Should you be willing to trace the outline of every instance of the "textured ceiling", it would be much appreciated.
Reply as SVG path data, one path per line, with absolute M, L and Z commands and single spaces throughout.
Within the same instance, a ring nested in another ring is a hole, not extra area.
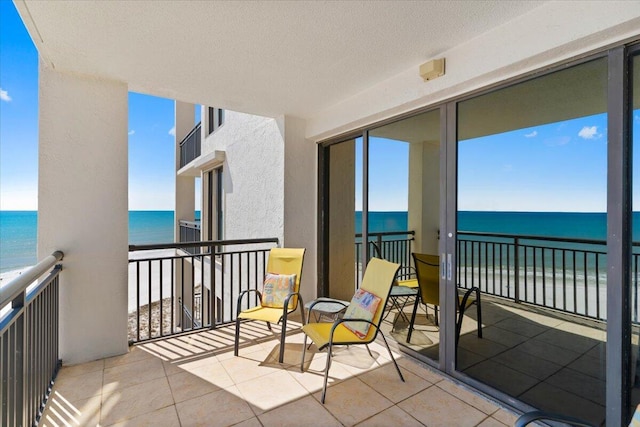
M 307 118 L 403 71 L 419 64 L 477 36 L 540 5 L 542 1 L 343 1 L 254 2 L 249 1 L 58 1 L 15 0 L 17 7 L 45 61 L 58 70 L 97 76 L 129 83 L 129 90 L 268 116 L 287 114 Z

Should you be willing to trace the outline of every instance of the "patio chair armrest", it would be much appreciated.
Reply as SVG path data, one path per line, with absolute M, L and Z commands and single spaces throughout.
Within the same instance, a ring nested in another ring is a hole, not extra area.
M 241 310 L 241 306 L 242 298 L 246 295 L 253 292 L 257 293 L 260 300 L 262 299 L 262 295 L 261 292 L 256 289 L 249 289 L 241 292 L 238 297 L 237 304 L 237 315 L 240 314 Z
M 535 421 L 543 420 L 561 422 L 576 427 L 594 427 L 593 425 L 577 418 L 572 417 L 559 414 L 542 411 L 531 411 L 520 416 L 516 421 L 513 427 L 524 427 Z
M 298 296 L 298 304 L 303 304 L 301 305 L 303 313 L 302 316 L 302 321 L 303 325 L 305 324 L 304 313 L 304 306 L 302 297 L 300 293 L 301 292 L 292 292 L 286 296 L 283 306 L 283 318 L 287 317 L 288 312 L 288 308 L 290 299 L 294 296 Z M 294 307 L 293 310 L 294 312 L 297 307 Z
M 478 287 L 473 287 L 465 291 L 462 301 L 460 301 L 459 306 L 459 311 L 462 312 L 466 309 L 467 302 L 472 293 L 476 293 L 476 300 L 479 305 L 480 301 L 480 291 Z

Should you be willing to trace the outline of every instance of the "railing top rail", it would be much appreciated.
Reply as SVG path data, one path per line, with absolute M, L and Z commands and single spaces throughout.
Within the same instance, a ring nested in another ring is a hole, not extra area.
M 195 227 L 200 228 L 201 223 L 200 220 L 195 220 L 191 221 L 185 220 L 179 220 L 179 225 L 182 226 L 191 226 Z
M 258 239 L 248 239 L 226 240 L 219 240 L 203 241 L 189 242 L 173 243 L 157 244 L 129 245 L 129 251 L 137 251 L 163 249 L 175 249 L 204 246 L 220 246 L 239 245 L 248 244 L 271 243 L 279 243 L 279 238 L 260 238 Z
M 60 251 L 56 251 L 46 257 L 37 264 L 26 271 L 5 285 L 0 288 L 0 307 L 3 307 L 21 294 L 29 286 L 58 262 L 63 259 L 64 254 Z
M 193 129 L 186 135 L 180 143 L 179 145 L 182 146 L 195 132 L 200 130 L 201 126 L 201 122 L 199 122 L 199 123 L 195 125 Z
M 563 237 L 557 237 L 534 235 L 525 235 L 502 233 L 473 232 L 471 231 L 458 231 L 457 235 L 465 235 L 487 237 L 509 238 L 514 239 L 552 241 L 557 242 L 570 243 L 589 244 L 606 245 L 606 240 L 586 239 L 582 239 Z M 640 242 L 635 242 L 634 246 L 640 245 Z
M 371 232 L 367 234 L 370 236 L 381 236 L 400 235 L 404 235 L 408 234 L 411 235 L 415 235 L 415 231 L 411 230 L 409 231 L 400 231 L 380 232 Z M 362 233 L 358 233 L 354 236 L 357 237 L 362 237 Z

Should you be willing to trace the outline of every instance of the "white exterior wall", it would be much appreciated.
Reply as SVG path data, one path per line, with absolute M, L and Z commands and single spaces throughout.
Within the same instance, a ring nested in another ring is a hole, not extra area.
M 75 364 L 127 352 L 128 196 L 128 92 L 127 84 L 61 73 L 47 67 L 41 61 L 39 70 L 39 165 L 38 226 L 38 257 L 42 258 L 57 249 L 65 253 L 60 281 L 60 355 L 64 364 Z
M 225 110 L 225 124 L 202 141 L 202 156 L 218 150 L 225 151 L 225 160 L 223 164 L 223 239 L 240 239 L 278 237 L 282 245 L 284 238 L 284 139 L 279 120 Z
M 573 58 L 640 36 L 640 20 L 637 16 L 640 6 L 638 2 L 607 2 L 604 11 L 602 2 L 555 1 L 546 3 L 467 42 L 443 52 L 436 57 L 446 57 L 445 76 L 426 82 L 419 75 L 419 63 L 391 78 L 373 85 L 308 119 L 306 137 L 316 141 L 371 123 L 425 106 L 432 105 L 453 97 L 461 95 Z M 424 62 L 435 58 L 424 58 Z

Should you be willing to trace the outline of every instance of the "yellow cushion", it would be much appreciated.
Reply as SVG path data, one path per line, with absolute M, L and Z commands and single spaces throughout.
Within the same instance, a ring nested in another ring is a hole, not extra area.
M 278 323 L 283 315 L 283 308 L 279 308 L 263 307 L 258 306 L 253 308 L 243 311 L 238 315 L 239 318 L 244 319 L 259 320 L 272 323 Z

